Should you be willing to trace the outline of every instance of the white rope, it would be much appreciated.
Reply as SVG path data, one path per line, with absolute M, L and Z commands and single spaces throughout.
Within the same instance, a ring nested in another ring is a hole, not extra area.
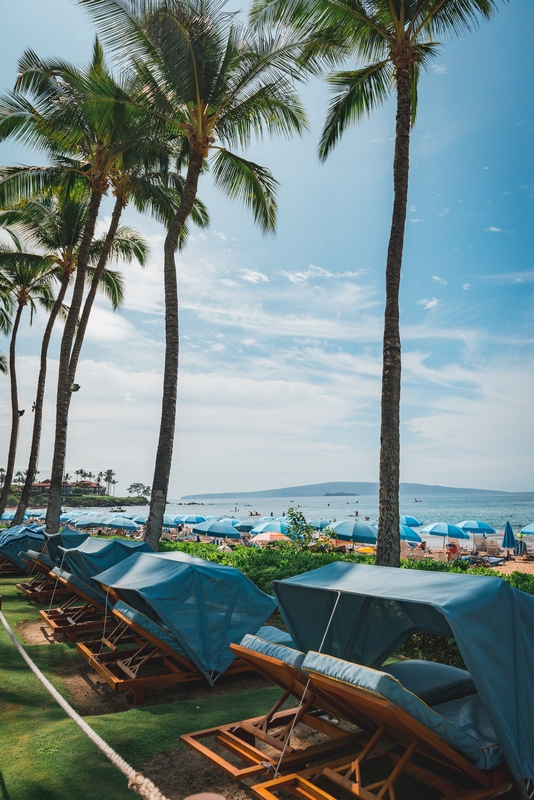
M 299 713 L 301 709 L 311 681 L 311 677 L 308 677 L 308 679 L 298 707 L 295 714 L 294 718 L 279 759 L 278 763 L 274 772 L 275 780 L 278 776 L 284 755 L 292 735 Z M 341 595 L 341 591 L 338 591 L 336 600 L 331 614 L 322 639 L 321 643 L 317 652 L 320 653 L 324 644 L 335 612 Z
M 135 770 L 106 743 L 74 710 L 54 687 L 37 667 L 19 643 L 2 612 L 0 610 L 0 619 L 16 648 L 26 663 L 52 696 L 65 712 L 111 762 L 116 767 L 128 778 L 128 787 L 147 800 L 168 800 L 151 781 Z
M 58 571 L 56 579 L 49 606 L 48 613 L 50 613 L 54 600 L 59 580 L 60 575 Z M 59 567 L 59 571 L 61 572 L 63 567 L 64 560 L 67 552 L 64 552 L 62 558 L 61 563 Z

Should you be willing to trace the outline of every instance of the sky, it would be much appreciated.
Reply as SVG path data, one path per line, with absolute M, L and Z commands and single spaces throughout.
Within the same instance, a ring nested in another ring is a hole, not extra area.
M 392 202 L 392 165 L 395 106 L 392 100 L 347 133 L 325 164 L 318 164 L 317 145 L 330 94 L 320 79 L 300 88 L 312 128 L 303 138 L 263 140 L 252 145 L 245 155 L 270 169 L 280 183 L 277 234 L 266 238 L 254 226 L 251 214 L 217 192 L 207 174 L 200 179 L 199 194 L 210 210 L 210 229 L 194 230 L 185 251 L 177 257 L 181 342 L 176 433 L 169 499 L 200 492 L 249 491 L 335 480 L 374 481 L 378 480 L 381 358 L 385 288 L 384 275 Z M 534 466 L 534 292 L 534 90 L 530 56 L 534 11 L 532 0 L 512 0 L 476 32 L 445 42 L 429 73 L 420 80 L 418 121 L 412 133 L 409 202 L 400 296 L 403 373 L 401 415 L 401 479 L 405 481 L 512 491 L 533 491 Z M 127 209 L 124 220 L 145 235 L 152 249 L 147 267 L 122 265 L 128 288 L 124 306 L 117 314 L 99 297 L 88 329 L 70 413 L 67 472 L 116 470 L 118 496 L 134 481 L 151 484 L 159 426 L 164 352 L 162 266 L 163 227 Z M 71 0 L 18 0 L 2 10 L 5 35 L 0 53 L 1 86 L 12 88 L 18 59 L 26 48 L 82 64 L 89 59 L 94 33 L 90 20 Z M 27 313 L 19 335 L 18 360 L 21 425 L 16 469 L 26 468 L 44 314 L 39 314 L 30 329 Z M 60 329 L 51 345 L 39 478 L 49 477 Z M 11 141 L 0 144 L 0 164 L 43 164 L 43 156 Z M 0 377 L 0 452 L 7 453 L 10 423 L 9 380 Z M 111 205 L 105 202 L 98 228 L 104 232 Z M 0 350 L 8 352 L 8 341 L 0 338 Z

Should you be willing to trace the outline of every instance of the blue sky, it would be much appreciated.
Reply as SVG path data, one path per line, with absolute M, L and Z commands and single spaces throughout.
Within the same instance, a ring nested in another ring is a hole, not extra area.
M 280 183 L 277 237 L 262 238 L 248 213 L 218 194 L 204 176 L 198 193 L 208 205 L 212 222 L 208 231 L 195 233 L 178 263 L 181 308 L 181 365 L 176 443 L 170 498 L 193 492 L 247 490 L 331 480 L 377 480 L 378 474 L 380 371 L 385 259 L 391 213 L 394 104 L 389 103 L 348 133 L 324 166 L 317 162 L 316 147 L 328 99 L 328 90 L 319 80 L 301 89 L 313 131 L 301 139 L 264 141 L 251 147 L 247 155 L 271 169 Z M 410 194 L 401 293 L 401 318 L 403 342 L 402 480 L 517 491 L 532 491 L 534 424 L 533 315 L 534 95 L 529 57 L 534 8 L 530 0 L 513 0 L 502 6 L 493 21 L 461 39 L 446 42 L 430 73 L 421 80 L 418 121 L 412 135 Z M 128 210 L 126 220 L 148 236 L 153 250 L 148 268 L 125 267 L 128 288 L 125 309 L 114 315 L 101 299 L 93 317 L 77 379 L 83 388 L 74 398 L 69 429 L 68 470 L 115 468 L 121 492 L 134 480 L 151 482 L 159 419 L 163 347 L 161 226 Z M 17 59 L 28 46 L 43 56 L 57 55 L 82 63 L 89 57 L 94 30 L 80 9 L 68 0 L 21 0 L 3 10 L 5 38 L 0 56 L 1 84 L 8 89 L 15 79 Z M 20 333 L 20 407 L 31 408 L 43 318 Z M 40 459 L 41 477 L 48 475 L 53 429 L 54 378 L 58 338 L 52 347 L 45 430 Z M 12 143 L 0 144 L 0 163 L 40 163 L 41 157 Z M 9 430 L 8 384 L 1 380 L 0 448 L 6 452 Z M 31 414 L 23 416 L 17 468 L 24 468 L 31 426 Z M 102 226 L 110 209 L 103 207 Z

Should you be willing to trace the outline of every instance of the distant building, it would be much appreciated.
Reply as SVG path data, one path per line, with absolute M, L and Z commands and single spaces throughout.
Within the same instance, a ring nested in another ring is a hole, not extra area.
M 68 483 L 64 482 L 62 485 L 62 496 L 72 495 L 73 493 L 87 495 L 93 494 L 96 495 L 100 495 L 104 494 L 104 487 L 99 483 L 91 481 L 81 481 L 74 483 Z M 47 494 L 50 490 L 50 479 L 44 479 L 46 480 L 32 484 L 32 492 L 42 494 Z

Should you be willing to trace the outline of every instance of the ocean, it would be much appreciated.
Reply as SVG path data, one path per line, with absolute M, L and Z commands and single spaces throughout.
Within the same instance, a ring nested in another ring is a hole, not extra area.
M 423 495 L 420 502 L 414 502 L 414 496 L 400 496 L 400 513 L 414 516 L 426 524 L 437 522 L 457 523 L 464 520 L 473 519 L 483 521 L 491 525 L 497 532 L 495 539 L 503 532 L 506 521 L 510 521 L 515 533 L 528 524 L 534 522 L 534 493 L 458 493 L 447 495 Z M 323 519 L 331 522 L 354 518 L 354 514 L 358 510 L 358 520 L 363 521 L 368 517 L 370 522 L 376 520 L 378 513 L 378 496 L 324 497 L 264 498 L 249 498 L 240 501 L 237 495 L 235 500 L 206 499 L 195 502 L 168 501 L 167 514 L 177 515 L 188 511 L 206 516 L 211 515 L 232 516 L 241 519 L 249 518 L 250 512 L 257 512 L 262 516 L 280 517 L 291 507 L 299 507 L 307 519 Z M 424 537 L 429 545 L 436 547 L 443 546 L 443 537 Z M 534 546 L 534 537 L 525 537 L 529 546 Z M 139 507 L 138 514 L 146 513 L 146 507 Z M 137 508 L 128 507 L 128 513 L 133 513 Z

